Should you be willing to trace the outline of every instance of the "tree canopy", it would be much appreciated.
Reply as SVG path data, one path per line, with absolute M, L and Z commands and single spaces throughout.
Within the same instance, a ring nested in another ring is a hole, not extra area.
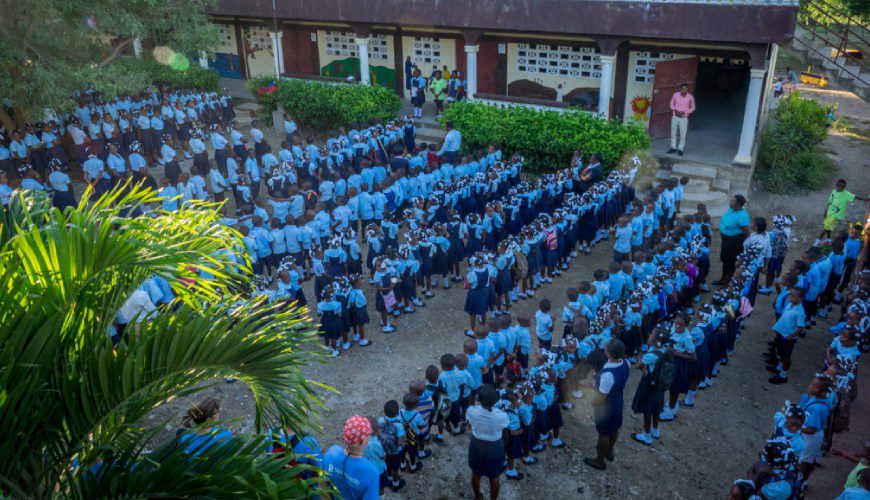
M 72 108 L 71 94 L 88 84 L 109 97 L 139 91 L 151 83 L 151 76 L 147 68 L 124 61 L 123 55 L 132 53 L 132 46 L 137 37 L 155 48 L 157 61 L 182 67 L 190 54 L 213 47 L 217 40 L 217 27 L 209 22 L 205 12 L 216 0 L 0 0 L 0 76 L 0 96 L 13 99 L 17 121 L 22 121 L 20 115 L 31 115 L 39 119 L 45 107 L 63 111 Z

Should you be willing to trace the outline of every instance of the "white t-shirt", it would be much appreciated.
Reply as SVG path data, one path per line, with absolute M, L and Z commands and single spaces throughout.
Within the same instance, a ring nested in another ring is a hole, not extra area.
M 508 427 L 509 423 L 508 416 L 504 411 L 495 408 L 491 411 L 479 406 L 472 406 L 467 411 L 467 419 L 472 428 L 472 433 L 475 438 L 486 441 L 497 441 L 502 439 L 504 429 Z
M 136 318 L 136 323 L 140 322 L 150 316 L 156 309 L 149 296 L 144 290 L 137 289 L 127 300 L 121 308 L 119 312 L 119 322 L 126 324 Z

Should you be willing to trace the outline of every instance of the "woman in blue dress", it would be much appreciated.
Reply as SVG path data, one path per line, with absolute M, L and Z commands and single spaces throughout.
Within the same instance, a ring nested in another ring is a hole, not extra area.
M 597 375 L 597 389 L 594 403 L 595 425 L 598 435 L 595 458 L 588 457 L 584 458 L 584 463 L 596 469 L 606 470 L 606 461 L 613 461 L 615 457 L 613 451 L 622 423 L 623 405 L 623 392 L 629 377 L 630 365 L 624 358 L 625 346 L 619 339 L 611 339 L 603 348 L 608 358 L 607 362 Z

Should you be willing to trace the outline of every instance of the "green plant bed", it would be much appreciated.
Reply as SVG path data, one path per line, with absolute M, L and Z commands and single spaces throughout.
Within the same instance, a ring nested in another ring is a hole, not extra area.
M 781 193 L 793 191 L 797 189 L 818 189 L 828 181 L 827 177 L 832 169 L 832 162 L 819 147 L 827 134 L 826 121 L 826 108 L 814 100 L 802 97 L 799 92 L 794 92 L 787 97 L 781 100 L 773 116 L 762 134 L 758 160 L 758 175 L 765 188 L 771 191 Z
M 163 64 L 144 54 L 142 58 L 127 57 L 119 60 L 115 63 L 139 72 L 144 71 L 154 84 L 167 84 L 175 88 L 190 90 L 217 91 L 219 87 L 219 80 L 220 76 L 215 70 L 203 68 L 197 64 L 192 62 L 182 54 L 177 54 L 173 63 L 169 64 Z
M 536 172 L 547 172 L 567 166 L 577 148 L 583 148 L 585 161 L 594 153 L 600 154 L 606 170 L 612 169 L 626 151 L 649 148 L 650 140 L 646 130 L 638 126 L 605 121 L 590 113 L 575 109 L 569 109 L 563 112 L 551 110 L 537 110 L 521 106 L 499 107 L 481 103 L 458 102 L 452 105 L 442 114 L 441 123 L 452 122 L 462 135 L 462 146 L 464 151 L 471 152 L 483 149 L 496 141 L 508 155 L 518 153 L 524 156 L 527 168 Z
M 395 92 L 383 87 L 372 87 L 360 85 L 341 84 L 337 85 L 312 81 L 284 79 L 275 82 L 274 77 L 265 76 L 252 79 L 248 82 L 248 88 L 256 98 L 261 107 L 264 120 L 270 123 L 272 113 L 280 108 L 290 113 L 300 126 L 319 131 L 334 129 L 340 126 L 344 126 L 387 121 L 396 117 L 401 107 L 401 100 Z M 274 84 L 275 89 L 270 92 L 257 92 L 262 89 L 268 88 Z

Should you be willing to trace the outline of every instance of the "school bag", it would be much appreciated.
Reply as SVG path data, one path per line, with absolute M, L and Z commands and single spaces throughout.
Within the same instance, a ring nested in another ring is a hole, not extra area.
M 404 414 L 400 413 L 402 421 L 403 428 L 406 434 L 405 439 L 408 446 L 413 448 L 416 444 L 417 440 L 417 433 L 414 427 L 409 420 L 406 420 Z M 418 412 L 414 412 L 415 416 L 419 414 Z
M 603 346 L 604 342 L 600 340 L 590 339 L 594 347 L 592 351 L 587 358 L 588 362 L 597 372 L 601 370 L 606 362 L 607 358 L 606 354 L 604 352 Z
M 447 395 L 442 383 L 439 381 L 433 392 L 434 406 L 433 412 L 436 416 L 432 423 L 436 423 L 448 419 L 451 410 L 452 400 Z
M 379 423 L 379 428 L 378 437 L 386 455 L 398 455 L 401 451 L 398 434 L 394 423 L 386 419 L 382 419 Z
M 653 371 L 647 379 L 648 386 L 652 389 L 658 392 L 663 392 L 669 389 L 673 382 L 675 373 L 673 356 L 668 352 L 656 353 L 658 358 Z
M 557 249 L 558 243 L 558 239 L 555 230 L 553 231 L 545 231 L 546 238 L 545 243 L 547 250 L 553 250 Z

